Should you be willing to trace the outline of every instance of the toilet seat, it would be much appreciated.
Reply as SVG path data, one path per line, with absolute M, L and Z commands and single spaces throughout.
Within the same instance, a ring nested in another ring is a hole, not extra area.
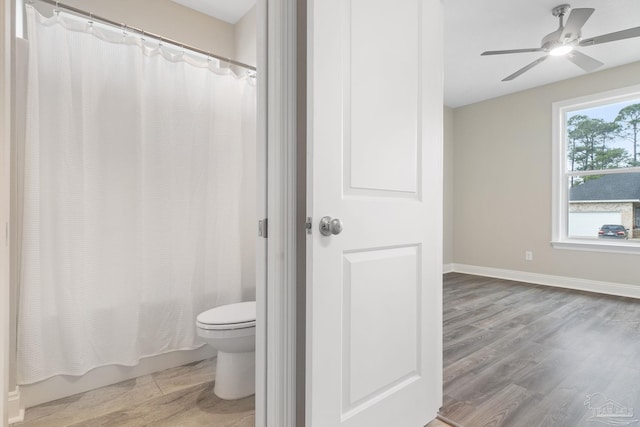
M 256 319 L 256 304 L 254 300 L 249 302 L 245 302 L 220 306 L 201 313 L 197 316 L 197 326 L 202 329 L 213 330 L 245 329 L 255 327 Z

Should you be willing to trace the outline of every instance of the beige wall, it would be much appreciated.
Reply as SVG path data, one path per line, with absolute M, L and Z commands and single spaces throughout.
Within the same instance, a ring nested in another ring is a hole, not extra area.
M 119 22 L 167 37 L 182 42 L 224 57 L 234 58 L 235 50 L 234 37 L 235 37 L 233 25 L 185 7 L 168 0 L 65 0 L 64 3 L 108 19 Z
M 640 285 L 637 255 L 601 253 L 553 249 L 550 244 L 551 234 L 551 106 L 553 102 L 628 86 L 640 83 L 640 62 L 631 64 L 455 109 L 453 113 L 454 121 L 454 138 L 453 203 L 454 207 L 453 258 L 455 263 L 627 284 Z M 526 250 L 534 251 L 534 261 L 526 262 L 523 256 Z
M 243 300 L 255 300 L 256 264 L 257 212 L 257 173 L 259 169 L 257 165 L 256 139 L 243 138 L 243 193 L 241 199 L 243 209 L 241 219 L 241 237 L 243 249 L 242 271 Z M 256 66 L 257 50 L 257 32 L 256 7 L 254 6 L 234 25 L 234 44 L 235 48 L 233 59 L 249 65 Z M 252 131 L 255 133 L 255 126 Z
M 234 59 L 249 65 L 256 66 L 257 40 L 257 35 L 256 6 L 253 6 L 235 25 L 234 31 L 235 49 Z
M 223 57 L 229 58 L 255 66 L 256 62 L 256 7 L 251 8 L 235 25 L 214 18 L 178 4 L 170 0 L 65 0 L 64 3 L 92 13 L 99 16 L 161 35 L 166 37 L 207 51 Z
M 446 265 L 454 262 L 453 240 L 454 238 L 454 225 L 453 221 L 454 217 L 454 138 L 455 140 L 454 109 L 444 106 L 444 174 L 443 203 L 443 263 Z

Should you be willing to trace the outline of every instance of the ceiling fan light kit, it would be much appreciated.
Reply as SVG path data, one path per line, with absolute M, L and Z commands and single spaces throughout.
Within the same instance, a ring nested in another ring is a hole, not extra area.
M 549 54 L 553 56 L 562 56 L 567 54 L 573 50 L 573 46 L 569 45 L 560 45 L 554 47 L 549 50 Z
M 570 4 L 562 4 L 552 9 L 552 16 L 559 18 L 559 28 L 546 36 L 542 39 L 540 48 L 532 48 L 490 51 L 482 52 L 482 56 L 516 53 L 537 52 L 545 52 L 546 54 L 502 80 L 509 81 L 514 79 L 544 61 L 549 56 L 563 56 L 587 72 L 591 72 L 605 64 L 577 50 L 576 47 L 585 47 L 640 36 L 640 26 L 583 40 L 581 36 L 581 29 L 596 9 L 590 8 L 581 8 L 571 9 Z M 565 24 L 564 17 L 569 14 Z

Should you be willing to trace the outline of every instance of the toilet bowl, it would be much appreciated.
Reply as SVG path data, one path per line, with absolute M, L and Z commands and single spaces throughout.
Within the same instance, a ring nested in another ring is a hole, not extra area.
M 255 334 L 256 306 L 255 301 L 220 306 L 198 314 L 196 323 L 198 335 L 218 351 L 216 364 L 214 393 L 222 399 L 229 400 L 238 399 L 249 396 L 255 393 Z

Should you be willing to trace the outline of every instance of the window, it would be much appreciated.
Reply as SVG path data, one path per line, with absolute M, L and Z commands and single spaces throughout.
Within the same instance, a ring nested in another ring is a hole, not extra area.
M 640 85 L 628 88 L 560 102 L 553 103 L 553 230 L 552 243 L 553 247 L 603 251 L 640 253 Z

